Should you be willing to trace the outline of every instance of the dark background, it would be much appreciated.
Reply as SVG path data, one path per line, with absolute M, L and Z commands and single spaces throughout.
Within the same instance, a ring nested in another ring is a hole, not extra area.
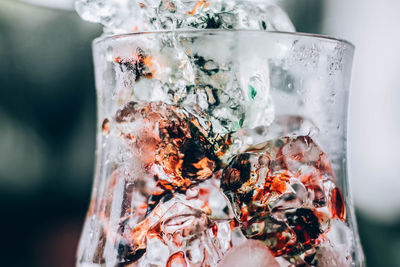
M 0 215 L 0 249 L 1 253 L 0 266 L 30 266 L 35 267 L 74 266 L 76 248 L 81 228 L 88 205 L 92 182 L 95 141 L 96 106 L 93 70 L 91 52 L 91 41 L 101 34 L 101 26 L 83 22 L 74 12 L 36 7 L 12 1 L 0 0 L 0 7 Z M 381 221 L 362 212 L 357 212 L 360 234 L 368 266 L 400 266 L 400 220 Z M 288 11 L 298 31 L 317 33 L 323 32 L 321 24 L 324 14 L 322 1 L 308 1 L 302 0 L 290 3 Z

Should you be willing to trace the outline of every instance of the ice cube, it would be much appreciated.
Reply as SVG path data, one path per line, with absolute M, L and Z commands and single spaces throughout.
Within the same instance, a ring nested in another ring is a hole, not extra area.
M 258 57 L 246 63 L 235 62 L 232 58 L 235 50 L 230 45 L 225 38 L 205 38 L 200 41 L 193 42 L 198 39 L 184 38 L 180 41 L 178 37 L 172 36 L 162 41 L 161 52 L 155 52 L 151 54 L 146 50 L 138 47 L 134 53 L 128 57 L 121 54 L 115 57 L 114 61 L 117 78 L 117 90 L 125 99 L 137 101 L 160 101 L 176 104 L 198 115 L 206 113 L 213 126 L 213 133 L 222 135 L 237 131 L 242 128 L 249 129 L 269 126 L 274 119 L 274 109 L 269 88 L 268 65 L 260 66 Z M 211 53 L 207 50 L 216 42 L 223 42 L 217 46 L 222 47 L 222 51 Z M 240 70 L 236 70 L 239 66 Z
M 230 222 L 217 222 L 211 221 L 203 211 L 192 206 L 194 202 L 178 196 L 164 203 L 161 203 L 148 215 L 146 219 L 127 232 L 132 238 L 132 243 L 138 248 L 149 250 L 148 243 L 155 235 L 159 239 L 168 247 L 170 252 L 181 250 L 189 263 L 193 264 L 201 262 L 206 262 L 210 264 L 215 264 L 222 256 L 227 249 L 227 245 L 230 241 L 230 228 L 226 226 Z M 170 254 L 168 261 L 169 262 L 175 258 Z M 152 257 L 151 254 L 145 258 Z M 157 245 L 161 246 L 161 242 Z
M 166 29 L 170 30 L 179 29 L 253 29 L 285 31 L 294 31 L 293 25 L 285 12 L 272 1 L 244 1 L 222 0 L 218 1 L 198 0 L 189 1 L 175 0 L 145 0 L 141 1 L 129 0 L 120 1 L 114 0 L 77 0 L 75 4 L 75 8 L 80 16 L 84 19 L 89 21 L 103 24 L 105 32 L 112 33 L 124 33 L 142 30 L 159 30 Z
M 330 222 L 333 218 L 345 219 L 345 209 L 340 191 L 335 184 L 329 158 L 309 136 L 292 137 L 282 137 L 265 143 L 260 147 L 252 152 L 248 152 L 237 155 L 224 170 L 221 180 L 221 187 L 231 202 L 243 233 L 246 237 L 264 241 L 275 255 L 284 255 L 289 258 L 294 257 L 294 254 L 299 254 L 304 259 L 309 249 L 317 246 L 322 233 L 328 231 Z
M 104 24 L 104 32 L 116 34 L 132 32 L 133 31 L 144 30 L 150 26 L 147 20 L 143 15 L 142 9 L 139 1 L 126 0 L 122 1 L 114 0 L 75 0 L 75 8 L 77 12 L 81 17 L 83 19 L 91 22 Z
M 315 135 L 319 133 L 319 130 L 311 120 L 297 115 L 276 115 L 272 124 L 268 127 L 267 132 L 264 138 L 273 139 L 278 138 L 284 136 L 309 136 L 313 137 Z
M 301 136 L 293 138 L 283 146 L 280 152 L 281 156 L 284 160 L 289 170 L 294 173 L 300 172 L 303 170 L 299 169 L 303 166 L 311 166 L 316 168 L 320 171 L 322 176 L 333 176 L 330 161 L 327 154 L 323 152 L 319 146 L 315 143 L 311 137 L 307 136 Z
M 178 99 L 178 103 L 182 106 L 190 108 L 196 106 L 203 112 L 209 114 L 213 127 L 214 132 L 220 134 L 224 134 L 237 130 L 242 126 L 246 111 L 246 102 L 247 98 L 244 94 L 238 78 L 234 71 L 235 65 L 231 56 L 234 50 L 227 46 L 225 50 L 224 43 L 217 46 L 224 48 L 225 52 L 211 54 L 206 50 L 216 42 L 227 41 L 216 38 L 205 38 L 199 43 L 186 44 L 185 48 L 190 54 L 191 64 L 195 78 L 193 83 L 187 83 L 185 87 L 185 93 Z M 191 39 L 184 42 L 190 43 Z
M 331 227 L 329 232 L 327 232 L 325 240 L 321 245 L 321 247 L 327 247 L 338 248 L 341 252 L 347 259 L 351 261 L 352 248 L 353 248 L 355 240 L 354 239 L 354 235 L 347 223 L 342 221 L 338 219 L 331 220 Z
M 255 240 L 248 240 L 229 251 L 218 266 L 219 267 L 243 266 L 254 267 L 278 267 L 280 266 L 268 248 L 265 244 L 259 241 Z
M 268 69 L 265 69 L 264 73 L 256 73 L 249 77 L 247 85 L 248 91 L 248 109 L 246 112 L 246 117 L 243 123 L 243 127 L 247 129 L 254 129 L 258 127 L 267 127 L 274 121 L 275 115 L 273 103 L 271 95 L 269 90 Z
M 238 29 L 255 29 L 273 31 L 286 31 L 290 32 L 295 31 L 294 27 L 286 13 L 278 6 L 273 3 L 273 1 L 240 1 L 235 4 L 236 23 L 233 28 Z
M 116 13 L 119 8 L 114 1 L 100 0 L 81 0 L 75 2 L 75 8 L 78 13 L 82 19 L 92 22 L 99 23 L 105 23 L 110 20 Z
M 316 254 L 317 266 L 320 267 L 341 266 L 345 267 L 352 266 L 351 261 L 352 263 L 352 258 L 349 253 L 347 248 L 345 246 L 337 244 L 338 245 L 332 245 L 328 243 L 323 243 L 319 248 L 317 253 Z
M 145 256 L 147 264 L 149 265 L 156 266 L 165 266 L 166 263 L 169 257 L 170 253 L 168 246 L 167 246 L 159 235 L 154 235 L 148 234 L 146 242 L 147 248 Z
M 201 1 L 190 1 L 186 2 L 182 1 L 166 2 L 169 4 L 159 5 L 171 7 L 169 8 L 158 9 L 158 16 L 154 20 L 158 22 L 158 27 L 165 29 L 187 28 L 206 29 L 251 29 L 287 31 L 295 31 L 293 25 L 285 12 L 271 1 L 234 1 L 230 0 L 220 1 Z
M 231 210 L 229 202 L 220 188 L 220 171 L 210 179 L 191 188 L 186 191 L 186 195 L 187 203 L 190 203 L 191 206 L 196 207 L 204 212 L 213 220 L 229 220 L 233 218 L 232 210 Z
M 123 108 L 118 111 L 115 118 L 115 126 L 120 135 L 124 137 L 126 141 L 136 152 L 145 169 L 154 174 L 158 183 L 158 186 L 166 190 L 173 190 L 178 189 L 185 190 L 192 185 L 210 178 L 217 165 L 213 147 L 206 138 L 208 129 L 202 128 L 202 124 L 193 116 L 175 106 L 163 103 L 149 102 L 151 103 L 139 102 L 130 102 Z
M 294 26 L 286 12 L 278 6 L 276 5 L 270 5 L 266 7 L 266 15 L 270 28 L 266 28 L 273 31 L 275 31 L 295 32 L 296 30 Z

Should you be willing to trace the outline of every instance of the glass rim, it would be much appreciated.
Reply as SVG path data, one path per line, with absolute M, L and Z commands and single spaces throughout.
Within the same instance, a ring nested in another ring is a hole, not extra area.
M 106 42 L 110 40 L 128 38 L 134 36 L 151 35 L 160 34 L 179 33 L 177 34 L 186 33 L 202 33 L 206 34 L 219 33 L 260 33 L 270 35 L 283 35 L 295 37 L 303 37 L 325 41 L 339 43 L 344 44 L 350 46 L 354 51 L 355 45 L 347 40 L 326 35 L 320 34 L 297 32 L 273 31 L 260 30 L 238 29 L 190 29 L 191 30 L 183 29 L 178 29 L 176 30 L 169 30 L 147 31 L 143 31 L 127 33 L 108 35 L 98 37 L 93 40 L 93 45 L 96 45 L 100 43 Z

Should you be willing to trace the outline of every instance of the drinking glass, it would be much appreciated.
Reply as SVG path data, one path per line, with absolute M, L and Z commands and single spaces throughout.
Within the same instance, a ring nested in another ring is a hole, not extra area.
M 93 44 L 98 113 L 95 173 L 92 195 L 79 246 L 77 266 L 227 266 L 236 257 L 246 258 L 249 266 L 258 266 L 256 262 L 269 262 L 270 266 L 364 266 L 347 175 L 347 111 L 349 86 L 354 46 L 345 41 L 323 36 L 295 33 L 242 30 L 191 30 L 136 33 L 104 37 L 95 40 Z M 243 253 L 245 247 L 253 253 Z

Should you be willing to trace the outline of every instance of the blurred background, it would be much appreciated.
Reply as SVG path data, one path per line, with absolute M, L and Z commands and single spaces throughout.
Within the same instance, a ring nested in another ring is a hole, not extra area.
M 0 0 L 0 203 L 1 213 L 0 226 L 2 230 L 0 246 L 2 266 L 61 267 L 74 266 L 74 257 L 81 228 L 89 202 L 92 180 L 95 143 L 95 127 L 96 113 L 94 80 L 91 53 L 91 41 L 101 34 L 101 26 L 82 21 L 72 10 L 72 0 L 27 0 L 23 2 L 7 0 Z M 356 44 L 356 51 L 351 91 L 349 120 L 350 180 L 357 212 L 361 240 L 366 256 L 368 266 L 400 266 L 400 163 L 397 156 L 400 146 L 400 81 L 399 77 L 400 59 L 398 44 L 400 40 L 400 17 L 397 13 L 400 9 L 400 1 L 396 0 L 334 0 L 288 0 L 283 2 L 298 31 L 327 34 L 346 39 Z

